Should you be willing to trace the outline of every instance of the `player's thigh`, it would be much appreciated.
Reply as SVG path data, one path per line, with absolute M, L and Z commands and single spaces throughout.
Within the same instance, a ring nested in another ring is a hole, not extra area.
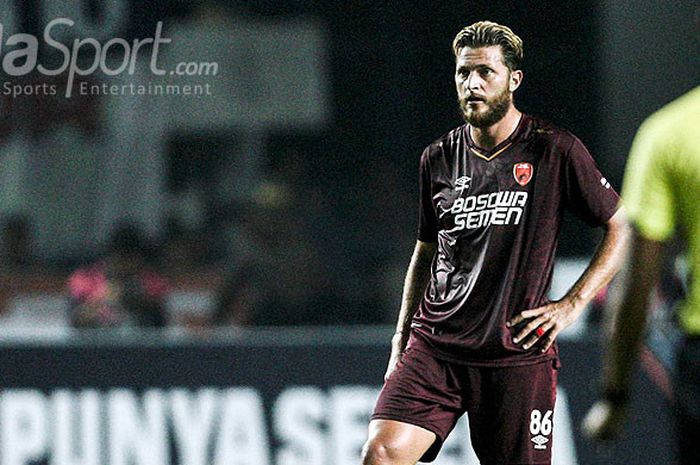
M 485 369 L 483 378 L 484 386 L 478 407 L 469 411 L 470 430 L 475 451 L 483 464 L 551 464 L 552 433 L 554 425 L 554 410 L 556 398 L 557 364 L 555 360 L 527 366 Z
M 436 438 L 435 433 L 421 427 L 400 421 L 379 419 L 370 421 L 368 441 L 363 449 L 363 465 L 391 464 L 396 465 L 414 465 L 431 446 Z
M 431 462 L 438 453 L 443 443 L 464 411 L 463 404 L 464 391 L 461 380 L 459 368 L 438 359 L 431 354 L 407 348 L 396 368 L 386 381 L 380 393 L 371 420 L 390 420 L 397 423 L 411 425 L 433 433 L 430 446 L 421 458 L 422 461 Z

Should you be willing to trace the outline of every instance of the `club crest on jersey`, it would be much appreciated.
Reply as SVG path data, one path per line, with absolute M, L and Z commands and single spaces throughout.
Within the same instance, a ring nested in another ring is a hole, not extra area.
M 524 162 L 514 164 L 513 169 L 513 174 L 516 182 L 521 186 L 525 186 L 529 183 L 532 178 L 533 174 L 533 167 L 531 163 Z
M 461 192 L 466 189 L 469 189 L 470 185 L 471 178 L 468 176 L 463 176 L 456 179 L 455 184 L 455 190 L 459 192 Z

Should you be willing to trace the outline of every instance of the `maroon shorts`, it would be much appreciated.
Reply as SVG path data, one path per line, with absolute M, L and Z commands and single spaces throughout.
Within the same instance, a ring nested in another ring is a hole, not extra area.
M 472 446 L 482 465 L 549 465 L 551 461 L 552 432 L 558 360 L 550 360 L 531 365 L 507 367 L 479 367 L 460 365 L 437 359 L 428 353 L 408 348 L 382 389 L 371 419 L 390 419 L 416 425 L 435 433 L 437 440 L 422 457 L 420 461 L 429 462 L 435 459 L 445 439 L 463 414 L 468 413 Z

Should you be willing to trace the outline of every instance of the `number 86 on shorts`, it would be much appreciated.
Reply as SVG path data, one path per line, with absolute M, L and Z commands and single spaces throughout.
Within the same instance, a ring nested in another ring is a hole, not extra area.
M 553 426 L 552 418 L 553 412 L 552 410 L 548 410 L 543 413 L 537 409 L 533 409 L 530 416 L 530 432 L 532 436 L 531 440 L 534 444 L 534 448 L 539 450 L 546 449 L 549 439 L 545 436 L 549 436 L 552 432 Z

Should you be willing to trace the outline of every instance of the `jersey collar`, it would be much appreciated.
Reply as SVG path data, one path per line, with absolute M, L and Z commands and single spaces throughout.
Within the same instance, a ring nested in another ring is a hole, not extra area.
M 515 129 L 506 139 L 496 146 L 489 150 L 484 149 L 477 146 L 472 139 L 470 133 L 470 125 L 466 123 L 465 127 L 467 144 L 469 151 L 478 157 L 487 161 L 491 161 L 492 160 L 507 150 L 518 138 L 523 131 L 525 126 L 526 114 L 521 114 L 519 122 Z

